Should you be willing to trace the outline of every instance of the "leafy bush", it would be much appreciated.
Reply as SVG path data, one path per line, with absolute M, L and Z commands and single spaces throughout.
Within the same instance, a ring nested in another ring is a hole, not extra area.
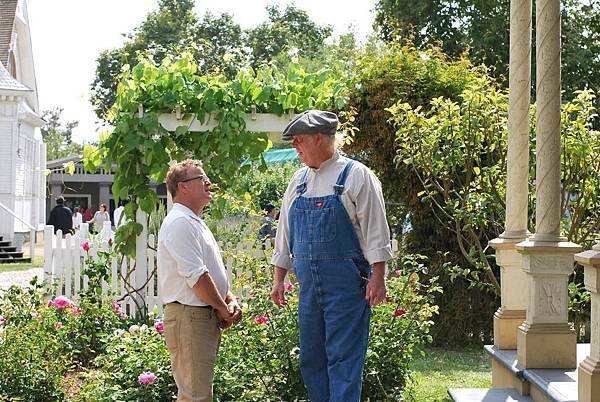
M 28 289 L 13 285 L 0 299 L 0 399 L 12 398 L 36 401 L 61 400 L 66 398 L 63 382 L 66 374 L 88 364 L 94 357 L 105 352 L 104 338 L 118 328 L 124 325 L 124 317 L 116 307 L 112 298 L 102 295 L 102 280 L 108 280 L 108 270 L 106 262 L 111 256 L 107 253 L 100 253 L 100 258 L 96 261 L 88 260 L 85 272 L 89 279 L 89 288 L 81 293 L 79 306 L 62 295 L 46 302 L 48 291 L 34 279 Z
M 16 286 L 11 286 L 0 299 L 0 400 L 30 400 L 35 401 L 58 400 L 64 400 L 65 395 L 60 386 L 63 374 L 69 369 L 69 362 L 63 355 L 65 350 L 58 332 L 54 327 L 56 321 L 48 320 L 40 314 L 42 307 L 43 288 L 37 282 L 32 282 L 31 287 L 26 289 Z
M 454 279 L 450 278 L 447 266 L 469 267 L 456 241 L 456 235 L 437 222 L 430 205 L 422 200 L 423 186 L 410 166 L 394 163 L 400 143 L 396 141 L 396 129 L 390 120 L 393 116 L 387 109 L 398 102 L 407 103 L 415 110 L 427 111 L 432 100 L 439 97 L 457 101 L 461 93 L 471 82 L 485 75 L 485 67 L 475 67 L 465 58 L 451 60 L 438 49 L 418 50 L 412 45 L 391 44 L 377 47 L 373 45 L 357 55 L 354 71 L 355 84 L 351 92 L 349 105 L 356 113 L 354 123 L 357 129 L 350 144 L 344 147 L 345 151 L 371 168 L 382 182 L 389 223 L 396 234 L 401 235 L 401 252 L 411 254 L 418 253 L 429 257 L 429 275 L 439 277 L 439 284 L 448 291 L 437 295 L 435 304 L 440 305 L 440 314 L 433 330 L 434 343 L 459 345 L 468 342 L 490 341 L 492 334 L 492 317 L 499 304 L 497 296 L 491 292 L 471 287 L 469 283 L 461 277 Z M 415 146 L 421 143 L 421 138 L 417 134 L 408 141 Z
M 93 361 L 93 368 L 82 376 L 85 384 L 78 398 L 83 401 L 167 401 L 176 399 L 176 387 L 171 371 L 168 351 L 166 347 L 159 322 L 155 327 L 132 325 L 128 331 L 117 330 L 106 339 L 106 352 L 98 357 Z M 144 380 L 143 374 L 155 375 L 149 380 Z
M 220 401 L 289 401 L 307 399 L 306 392 L 300 375 L 299 362 L 297 311 L 297 287 L 292 276 L 287 288 L 288 305 L 283 308 L 276 308 L 270 300 L 271 269 L 267 264 L 245 253 L 237 256 L 239 263 L 252 273 L 240 283 L 251 291 L 251 298 L 243 302 L 244 317 L 242 323 L 223 334 L 217 365 L 215 384 L 215 397 Z M 433 323 L 431 319 L 438 307 L 433 305 L 433 294 L 441 290 L 435 283 L 435 278 L 427 283 L 420 283 L 420 277 L 425 270 L 425 257 L 410 255 L 392 264 L 393 275 L 388 280 L 389 302 L 373 309 L 369 346 L 365 366 L 363 386 L 363 401 L 397 400 L 401 396 L 410 375 L 408 365 L 413 355 L 432 339 L 428 330 Z

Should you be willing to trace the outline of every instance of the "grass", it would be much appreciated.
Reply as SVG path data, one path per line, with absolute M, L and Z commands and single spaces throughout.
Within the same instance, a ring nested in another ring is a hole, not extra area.
M 0 264 L 0 272 L 18 271 L 27 270 L 32 268 L 36 268 L 43 267 L 44 262 L 44 258 L 41 256 L 35 256 L 34 259 L 33 264 L 29 263 L 18 263 Z
M 472 347 L 457 351 L 453 351 L 437 348 L 429 348 L 426 352 L 426 356 L 420 356 L 414 359 L 410 366 L 413 371 L 413 381 L 409 388 L 409 394 L 415 402 L 444 402 L 451 401 L 447 393 L 447 388 L 491 388 L 491 367 L 489 357 L 484 351 L 482 347 Z

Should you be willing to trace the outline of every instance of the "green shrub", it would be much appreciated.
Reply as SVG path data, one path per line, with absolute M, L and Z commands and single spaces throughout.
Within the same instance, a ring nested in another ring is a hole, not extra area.
M 124 316 L 120 315 L 112 298 L 102 295 L 102 280 L 108 280 L 108 270 L 106 262 L 110 257 L 109 253 L 100 254 L 100 259 L 94 262 L 88 259 L 85 272 L 89 277 L 89 288 L 81 292 L 79 306 L 64 296 L 53 298 L 46 302 L 47 291 L 35 278 L 27 289 L 17 286 L 10 287 L 0 299 L 0 384 L 0 400 L 11 399 L 34 401 L 62 400 L 66 398 L 63 381 L 68 372 L 79 370 L 90 362 L 96 356 L 105 352 L 105 338 L 117 328 L 125 325 Z
M 377 47 L 373 46 L 358 54 L 354 68 L 355 85 L 350 96 L 350 107 L 356 111 L 354 124 L 358 130 L 352 137 L 352 142 L 344 147 L 345 151 L 371 168 L 382 182 L 388 218 L 391 228 L 401 242 L 401 252 L 411 254 L 416 253 L 426 255 L 429 259 L 429 275 L 438 276 L 440 285 L 448 291 L 437 295 L 436 304 L 440 306 L 440 314 L 433 330 L 435 343 L 456 345 L 490 338 L 492 334 L 492 316 L 499 302 L 493 293 L 470 287 L 468 282 L 460 278 L 452 281 L 446 268 L 447 262 L 466 268 L 469 264 L 462 255 L 454 234 L 440 225 L 428 204 L 422 201 L 419 194 L 424 189 L 418 177 L 410 167 L 396 164 L 395 159 L 399 146 L 394 125 L 389 121 L 392 115 L 387 109 L 397 102 L 405 102 L 415 109 L 428 110 L 432 99 L 443 97 L 458 101 L 461 93 L 470 83 L 485 74 L 485 69 L 473 66 L 468 59 L 451 60 L 438 49 L 419 50 L 411 45 L 390 44 Z M 408 233 L 403 233 L 408 218 L 412 230 Z M 421 140 L 418 135 L 410 139 L 411 143 L 419 144 Z
M 70 368 L 68 355 L 64 355 L 65 351 L 58 330 L 54 328 L 55 322 L 39 312 L 46 309 L 42 306 L 43 288 L 33 281 L 31 288 L 26 289 L 16 286 L 11 286 L 0 299 L 0 369 L 0 400 L 63 401 L 65 396 L 60 386 L 63 374 Z
M 251 298 L 243 303 L 244 319 L 239 325 L 224 333 L 217 363 L 215 383 L 215 398 L 220 401 L 290 401 L 306 399 L 307 395 L 300 375 L 299 364 L 299 338 L 297 318 L 297 288 L 292 277 L 292 285 L 287 294 L 288 304 L 283 308 L 276 308 L 270 300 L 271 278 L 271 268 L 263 262 L 244 254 L 238 257 L 238 262 L 252 273 L 250 277 L 242 279 L 241 284 L 251 289 Z M 431 319 L 438 307 L 433 305 L 433 294 L 441 290 L 435 283 L 435 278 L 427 283 L 421 283 L 420 278 L 423 273 L 425 257 L 410 255 L 390 264 L 393 274 L 388 281 L 389 302 L 373 309 L 369 346 L 365 366 L 363 388 L 363 401 L 396 401 L 401 396 L 410 375 L 408 365 L 414 354 L 426 343 L 431 342 L 429 328 L 433 323 Z
M 82 376 L 85 384 L 79 395 L 79 400 L 86 401 L 165 401 L 174 400 L 176 396 L 176 388 L 171 371 L 169 357 L 162 334 L 154 328 L 144 325 L 131 325 L 129 331 L 118 330 L 106 338 L 106 352 L 94 359 L 92 369 Z M 142 384 L 139 376 L 145 373 L 152 373 L 157 377 L 152 383 Z

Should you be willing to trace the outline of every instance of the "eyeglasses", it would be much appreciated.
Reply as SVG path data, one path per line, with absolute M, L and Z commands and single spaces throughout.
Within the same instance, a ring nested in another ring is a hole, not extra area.
M 205 183 L 209 183 L 210 181 L 209 177 L 205 175 L 198 175 L 200 176 L 196 176 L 182 180 L 178 183 L 183 183 L 198 179 L 200 179 Z

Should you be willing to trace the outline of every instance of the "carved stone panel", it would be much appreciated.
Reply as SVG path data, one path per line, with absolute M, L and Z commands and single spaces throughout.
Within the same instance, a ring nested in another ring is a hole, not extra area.
M 545 278 L 536 278 L 534 282 L 533 293 L 531 296 L 532 307 L 531 312 L 531 323 L 558 323 L 567 322 L 567 303 L 568 303 L 566 282 L 567 278 L 554 277 Z

